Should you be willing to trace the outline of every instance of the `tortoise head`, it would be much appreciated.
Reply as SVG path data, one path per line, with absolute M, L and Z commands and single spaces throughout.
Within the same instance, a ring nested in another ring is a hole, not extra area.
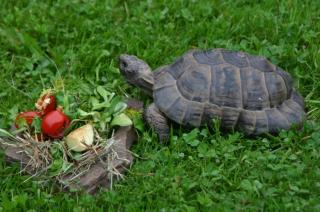
M 136 86 L 137 86 L 147 93 L 148 94 L 152 96 L 153 83 L 154 83 L 153 75 L 151 69 L 147 63 L 133 55 L 122 54 L 119 58 L 119 68 L 121 73 L 129 84 Z

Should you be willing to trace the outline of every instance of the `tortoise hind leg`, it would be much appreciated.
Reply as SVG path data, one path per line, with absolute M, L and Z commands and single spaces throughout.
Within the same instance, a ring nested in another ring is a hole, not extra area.
M 159 136 L 160 141 L 163 142 L 167 142 L 169 139 L 169 126 L 166 118 L 160 111 L 154 103 L 152 103 L 149 107 L 145 109 L 144 113 L 144 117 L 147 122 L 156 132 Z

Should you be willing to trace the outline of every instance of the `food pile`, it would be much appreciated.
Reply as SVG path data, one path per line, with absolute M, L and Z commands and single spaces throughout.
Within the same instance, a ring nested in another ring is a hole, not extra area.
M 37 101 L 36 99 L 34 109 L 19 113 L 16 117 L 14 122 L 15 130 L 10 133 L 0 128 L 0 133 L 5 134 L 6 138 L 4 143 L 8 146 L 22 149 L 20 150 L 31 159 L 24 169 L 31 169 L 35 176 L 41 176 L 47 179 L 54 178 L 59 181 L 66 180 L 66 176 L 70 179 L 74 180 L 89 171 L 91 166 L 97 161 L 102 161 L 107 157 L 109 161 L 114 152 L 112 148 L 114 143 L 116 142 L 113 138 L 113 132 L 120 126 L 127 126 L 142 122 L 140 112 L 129 109 L 123 99 L 99 85 L 90 93 L 85 96 L 77 95 L 71 95 L 50 89 L 43 91 Z M 107 162 L 106 164 L 106 170 L 112 169 Z
M 15 122 L 15 127 L 19 128 L 23 126 L 30 130 L 35 132 L 34 138 L 38 141 L 43 141 L 49 139 L 62 139 L 67 131 L 71 124 L 70 118 L 63 112 L 63 107 L 57 105 L 57 101 L 55 96 L 53 90 L 45 90 L 35 104 L 35 111 L 26 111 L 21 113 L 16 117 Z M 93 143 L 94 139 L 94 129 L 91 124 L 87 124 L 75 130 L 65 137 L 66 143 L 70 150 L 81 152 L 88 149 Z M 40 132 L 36 128 L 36 121 L 40 121 L 41 125 Z
M 20 113 L 16 118 L 15 123 L 15 127 L 18 128 L 24 126 L 28 128 L 31 128 L 33 124 L 36 119 L 41 122 L 41 132 L 36 137 L 37 139 L 44 140 L 46 137 L 54 139 L 58 139 L 63 137 L 65 131 L 70 125 L 70 120 L 67 115 L 64 114 L 62 107 L 57 107 L 56 101 L 56 97 L 54 96 L 54 92 L 51 90 L 47 90 L 42 93 L 40 97 L 35 104 L 36 110 L 32 111 L 28 111 Z

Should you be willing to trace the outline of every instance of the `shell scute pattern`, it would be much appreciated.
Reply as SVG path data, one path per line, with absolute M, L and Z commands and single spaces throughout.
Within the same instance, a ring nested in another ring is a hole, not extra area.
M 191 65 L 193 66 L 190 66 L 189 70 L 184 72 L 178 80 L 177 78 L 177 87 L 181 93 L 186 99 L 199 102 L 206 102 L 209 100 L 210 88 L 211 83 L 210 80 L 211 71 L 210 68 L 203 66 L 195 64 Z
M 236 128 L 242 128 L 248 134 L 259 134 L 263 132 L 276 132 L 279 128 L 284 129 L 289 129 L 292 123 L 301 123 L 305 116 L 303 99 L 299 94 L 292 91 L 292 80 L 289 74 L 272 64 L 265 57 L 254 56 L 241 52 L 236 52 L 220 49 L 204 51 L 190 51 L 179 58 L 171 65 L 167 66 L 155 76 L 154 95 L 155 103 L 159 108 L 167 117 L 180 124 L 195 126 L 199 126 L 205 124 L 210 124 L 211 118 L 220 118 L 223 127 L 229 129 Z
M 173 75 L 174 79 L 178 79 L 184 72 L 186 70 L 189 68 L 189 63 L 188 61 L 183 58 L 185 57 L 181 57 L 179 58 L 171 65 L 169 66 L 171 67 L 166 70 L 171 74 L 172 77 Z
M 241 113 L 241 109 L 240 108 L 226 107 L 222 107 L 222 115 L 221 119 L 222 127 L 226 129 L 234 129 L 238 121 L 239 117 Z
M 193 53 L 193 55 L 196 61 L 200 64 L 218 65 L 221 64 L 225 63 L 221 54 L 217 51 L 208 50 L 206 51 L 197 51 Z
M 221 50 L 221 52 L 226 63 L 232 64 L 233 65 L 239 68 L 243 68 L 248 67 L 248 63 L 246 54 L 242 52 L 236 52 L 224 50 Z
M 192 101 L 188 101 L 187 104 L 183 105 L 186 108 L 185 113 L 183 119 L 183 123 L 187 125 L 194 126 L 200 126 L 201 124 L 204 112 L 204 107 L 205 105 L 198 102 Z
M 269 132 L 273 133 L 277 132 L 279 128 L 287 130 L 290 128 L 290 124 L 286 118 L 282 115 L 279 110 L 270 109 L 266 109 L 266 111 L 268 126 Z
M 210 89 L 215 91 L 214 94 L 215 97 L 211 100 L 211 102 L 220 106 L 237 107 L 242 107 L 242 101 L 240 75 L 239 71 L 236 67 L 228 65 L 223 65 L 225 66 L 217 66 L 214 68 L 215 72 L 215 78 L 211 85 L 211 87 L 215 87 L 212 89 Z
M 281 76 L 284 81 L 286 88 L 287 92 L 287 96 L 288 98 L 291 94 L 293 85 L 293 81 L 290 75 L 288 74 L 290 73 L 285 72 L 285 71 L 278 67 L 277 68 L 276 66 L 275 71 L 279 76 Z
M 269 106 L 269 96 L 268 91 L 265 84 L 264 74 L 261 72 L 255 69 L 241 69 L 242 82 L 241 84 L 243 88 L 242 91 L 241 95 L 243 96 L 243 107 L 244 109 L 253 110 L 260 110 L 264 108 Z
M 282 77 L 276 73 L 274 72 L 267 72 L 269 73 L 265 73 L 265 81 L 267 88 L 269 96 L 270 106 L 273 107 L 278 105 L 282 103 L 288 97 L 287 92 L 286 86 L 284 81 Z
M 269 62 L 266 58 L 258 56 L 252 56 L 248 55 L 249 65 L 255 69 L 259 70 L 263 72 L 271 72 L 275 70 L 275 66 Z

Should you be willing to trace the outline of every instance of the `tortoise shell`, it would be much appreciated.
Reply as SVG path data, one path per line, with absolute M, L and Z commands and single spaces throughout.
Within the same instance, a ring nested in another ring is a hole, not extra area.
M 259 134 L 265 132 L 275 132 L 281 129 L 288 129 L 294 124 L 300 125 L 305 117 L 303 99 L 292 87 L 292 77 L 286 72 L 269 62 L 266 58 L 247 54 L 243 52 L 239 52 L 222 49 L 215 49 L 206 51 L 190 51 L 179 58 L 172 64 L 161 68 L 155 72 L 154 77 L 155 81 L 153 89 L 153 94 L 156 105 L 167 117 L 176 122 L 183 125 L 190 125 L 196 127 L 210 123 L 214 117 L 221 119 L 222 127 L 230 129 L 235 127 L 242 128 L 248 134 Z

